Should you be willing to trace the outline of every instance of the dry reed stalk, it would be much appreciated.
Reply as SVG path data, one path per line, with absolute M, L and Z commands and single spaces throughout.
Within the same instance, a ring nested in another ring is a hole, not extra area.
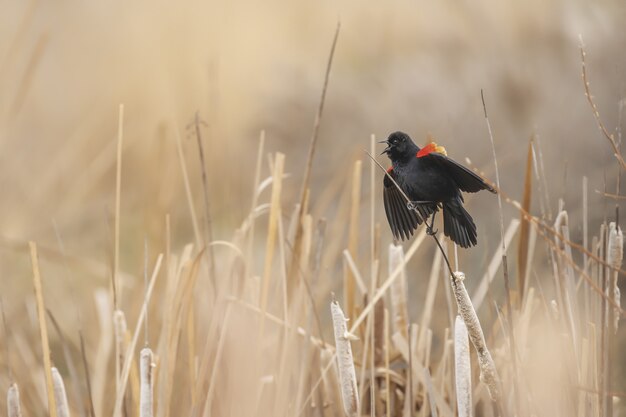
M 492 401 L 498 401 L 501 392 L 500 383 L 495 364 L 487 347 L 481 326 L 473 306 L 463 282 L 465 278 L 464 273 L 457 271 L 454 277 L 451 277 L 452 288 L 457 302 L 459 314 L 462 318 L 467 328 L 470 339 L 477 352 L 480 370 L 480 380 L 487 385 Z
M 22 417 L 20 400 L 19 391 L 18 385 L 16 383 L 12 383 L 9 388 L 7 392 L 7 417 Z
M 347 249 L 342 252 L 345 260 L 344 266 L 348 272 L 349 271 L 352 278 L 352 282 L 356 284 L 361 295 L 367 294 L 367 289 L 362 276 L 354 260 L 350 254 L 350 253 Z M 354 294 L 354 286 L 352 290 Z
M 113 324 L 111 319 L 112 315 L 112 307 L 109 294 L 105 289 L 100 289 L 95 291 L 94 295 L 95 303 L 99 324 L 99 333 L 100 337 L 95 356 L 95 362 L 93 376 L 93 401 L 95 414 L 99 416 L 104 414 L 104 397 L 106 388 L 108 363 L 114 341 L 114 332 L 112 328 Z
M 269 290 L 273 259 L 274 255 L 277 236 L 278 220 L 281 214 L 280 200 L 281 196 L 283 171 L 284 167 L 285 155 L 281 153 L 277 153 L 276 155 L 272 177 L 273 177 L 271 199 L 271 205 L 266 244 L 266 252 L 261 293 L 261 297 L 259 301 L 260 308 L 264 313 L 266 310 Z M 261 324 L 259 328 L 259 335 L 263 335 L 264 325 L 264 318 L 262 315 Z
M 153 401 L 154 367 L 155 367 L 153 354 L 150 348 L 146 347 L 141 350 L 140 355 L 140 382 L 141 386 L 140 393 L 140 400 L 139 413 L 140 417 L 153 417 Z
M 408 317 L 407 298 L 407 283 L 403 247 L 400 245 L 389 244 L 389 275 L 393 274 L 396 269 L 400 269 L 400 275 L 393 283 L 390 288 L 390 299 L 391 315 L 393 322 L 394 333 L 398 332 L 406 339 L 409 337 L 407 331 L 409 322 Z
M 115 208 L 114 241 L 114 255 L 113 278 L 113 291 L 114 305 L 117 310 L 121 293 L 119 274 L 119 255 L 120 233 L 120 215 L 121 193 L 122 152 L 123 146 L 123 133 L 124 111 L 124 104 L 119 104 L 118 125 L 116 168 Z
M 373 365 L 380 365 L 383 361 L 384 341 L 384 320 L 385 300 L 383 299 L 376 303 L 373 315 L 373 325 L 374 329 L 372 335 L 373 351 L 372 349 L 373 359 Z M 376 259 L 373 263 L 372 285 L 370 291 L 370 296 L 374 295 L 376 289 L 379 263 Z
M 56 367 L 52 367 L 51 371 L 54 390 L 54 394 L 56 405 L 57 417 L 69 417 L 70 415 L 69 407 L 65 388 L 63 380 L 61 376 Z
M 520 219 L 512 219 L 508 227 L 501 243 L 494 254 L 488 266 L 487 271 L 484 275 L 472 298 L 472 302 L 475 308 L 479 309 L 483 302 L 489 288 L 502 262 L 503 246 L 509 247 L 511 242 L 517 231 L 520 224 Z
M 163 258 L 163 254 L 158 255 L 144 298 L 141 310 L 135 328 L 131 342 L 128 345 L 122 370 L 120 384 L 116 392 L 113 416 L 116 417 L 121 417 L 122 413 L 122 404 L 132 362 L 133 354 L 139 336 L 147 313 L 147 307 L 151 297 L 161 266 Z
M 348 331 L 346 324 L 347 320 L 338 302 L 334 301 L 331 304 L 331 314 L 333 323 L 336 348 L 337 363 L 341 388 L 344 412 L 348 417 L 356 416 L 360 406 L 358 393 L 356 376 L 350 341 L 352 337 Z
M 438 286 L 440 269 L 442 257 L 442 253 L 439 251 L 435 251 L 435 253 L 432 265 L 422 313 L 420 324 L 420 333 L 418 339 L 418 346 L 422 351 L 424 347 L 425 329 L 431 328 L 430 327 L 431 320 L 434 309 L 434 302 Z
M 389 312 L 386 308 L 384 311 L 384 329 L 385 351 L 385 369 L 390 371 L 390 335 L 389 337 L 390 329 L 390 325 Z M 390 373 L 385 371 L 385 400 L 386 416 L 391 416 L 391 396 Z
M 525 284 L 527 276 L 527 261 L 529 253 L 529 239 L 530 221 L 523 215 L 521 215 L 521 225 L 518 250 L 518 273 L 517 286 L 520 302 L 522 302 L 524 297 Z M 522 206 L 525 212 L 530 212 L 532 192 L 532 176 L 533 146 L 533 137 L 531 136 L 528 146 L 524 185 L 524 191 L 522 201 Z
M 470 417 L 473 415 L 472 410 L 472 391 L 471 368 L 468 333 L 467 328 L 462 318 L 457 315 L 455 322 L 454 333 L 455 381 L 455 386 L 458 414 L 459 417 Z
M 35 292 L 40 333 L 42 348 L 42 354 L 44 365 L 48 403 L 48 411 L 51 417 L 57 417 L 57 412 L 55 403 L 53 382 L 52 379 L 50 351 L 47 327 L 46 322 L 45 306 L 44 302 L 36 243 L 31 241 L 29 243 L 33 275 L 33 280 Z
M 375 198 L 377 197 L 375 192 L 376 186 L 376 165 L 374 161 L 370 159 L 370 259 L 375 262 L 379 257 L 377 252 L 376 225 L 375 209 L 376 205 Z M 375 147 L 376 147 L 375 135 L 373 133 L 370 137 L 370 152 L 372 155 L 376 153 Z M 372 277 L 374 272 L 372 271 Z
M 424 384 L 426 388 L 426 396 L 428 399 L 428 403 L 430 407 L 432 417 L 437 417 L 439 416 L 437 395 L 435 391 L 430 373 L 428 366 L 424 366 L 422 369 L 423 374 Z M 453 417 L 452 416 L 451 410 L 443 413 L 447 416 Z
M 358 249 L 359 239 L 361 200 L 362 164 L 362 160 L 357 160 L 354 164 L 352 173 L 351 192 L 349 223 L 348 251 L 358 263 Z M 355 277 L 349 268 L 344 274 L 344 304 L 349 315 L 353 315 L 355 311 Z

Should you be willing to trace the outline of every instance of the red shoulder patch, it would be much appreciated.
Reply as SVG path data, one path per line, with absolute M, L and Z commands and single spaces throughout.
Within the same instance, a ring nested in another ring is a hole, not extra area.
M 430 154 L 431 153 L 436 151 L 436 145 L 433 141 L 419 150 L 416 154 L 416 158 L 421 158 Z
M 387 169 L 387 173 L 391 174 L 393 171 L 393 166 L 391 166 Z
M 447 153 L 444 147 L 438 145 L 434 142 L 432 141 L 426 145 L 416 153 L 416 158 L 421 158 L 428 155 L 432 153 L 438 153 L 443 155 L 447 155 Z

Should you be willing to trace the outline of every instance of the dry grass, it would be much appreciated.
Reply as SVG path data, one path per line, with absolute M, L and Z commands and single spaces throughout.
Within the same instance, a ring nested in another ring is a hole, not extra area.
M 614 3 L 587 15 L 584 6 L 534 4 L 509 11 L 489 0 L 481 0 L 472 11 L 450 3 L 430 4 L 417 11 L 407 4 L 345 6 L 339 38 L 335 6 L 322 4 L 295 9 L 273 0 L 262 9 L 231 4 L 206 24 L 201 6 L 154 11 L 145 34 L 130 35 L 136 21 L 121 22 L 102 58 L 90 49 L 78 58 L 57 45 L 81 43 L 67 33 L 85 33 L 87 44 L 100 44 L 105 35 L 75 18 L 83 9 L 53 12 L 68 28 L 41 25 L 41 5 L 14 6 L 15 23 L 0 17 L 9 36 L 0 45 L 0 152 L 4 206 L 0 258 L 2 323 L 0 333 L 0 407 L 12 416 L 310 416 L 615 416 L 622 413 L 625 388 L 621 294 L 623 238 L 619 223 L 620 129 L 611 112 L 616 76 L 600 72 L 599 57 L 612 57 L 623 38 L 602 37 L 595 28 L 613 28 L 612 11 L 624 8 Z M 404 246 L 393 245 L 381 209 L 381 172 L 363 151 L 376 154 L 374 131 L 434 129 L 459 161 L 467 153 L 482 167 L 490 166 L 489 132 L 483 126 L 478 83 L 484 82 L 500 165 L 501 210 L 490 195 L 468 196 L 467 206 L 479 225 L 479 247 L 459 252 L 440 237 L 442 251 L 422 229 Z M 91 76 L 76 75 L 77 83 L 91 86 L 86 99 L 70 88 L 63 113 L 57 110 L 58 85 L 48 78 L 66 57 Z M 285 56 L 304 67 L 293 80 L 279 68 Z M 198 107 L 208 127 L 195 120 L 194 140 L 181 134 Z M 588 29 L 586 52 L 578 56 L 578 37 L 568 25 Z M 158 50 L 130 47 L 145 38 L 161 40 Z M 564 151 L 586 156 L 570 162 L 566 176 L 561 173 Z M 29 137 L 45 135 L 51 139 L 26 152 Z M 510 263 L 506 292 L 501 268 L 506 255 Z M 568 120 L 551 110 L 559 96 Z M 118 73 L 103 62 L 131 62 Z M 451 277 L 444 255 L 462 272 Z M 156 28 L 174 22 L 170 38 Z M 490 70 L 503 75 L 500 83 L 490 83 Z M 432 105 L 439 93 L 455 99 Z M 155 82 L 151 77 L 173 79 L 172 84 Z M 145 8 L 128 12 L 138 20 Z M 550 60 L 561 51 L 559 66 Z M 586 58 L 580 80 L 580 56 Z M 173 63 L 160 54 L 181 59 Z M 535 16 L 548 16 L 549 25 Z

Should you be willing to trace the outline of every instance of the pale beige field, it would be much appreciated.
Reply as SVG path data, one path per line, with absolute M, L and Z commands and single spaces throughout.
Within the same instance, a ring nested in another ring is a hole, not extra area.
M 508 248 L 509 302 L 499 255 L 500 227 L 497 197 L 487 193 L 466 196 L 466 205 L 478 225 L 479 246 L 458 253 L 458 268 L 466 274 L 465 285 L 472 297 L 486 273 L 493 277 L 483 302 L 475 305 L 502 383 L 501 397 L 492 404 L 481 381 L 475 351 L 471 346 L 473 415 L 564 416 L 605 416 L 623 414 L 626 389 L 623 325 L 615 333 L 606 316 L 615 302 L 601 295 L 605 277 L 612 286 L 607 229 L 623 199 L 602 196 L 602 191 L 618 195 L 621 170 L 588 102 L 581 74 L 580 44 L 583 39 L 590 92 L 609 135 L 620 141 L 626 93 L 626 5 L 619 1 L 499 1 L 269 2 L 4 2 L 0 7 L 0 294 L 4 319 L 0 327 L 0 407 L 6 410 L 9 385 L 18 383 L 23 416 L 46 415 L 48 400 L 29 240 L 36 243 L 45 305 L 51 317 L 46 320 L 52 361 L 64 379 L 71 415 L 114 416 L 115 401 L 124 398 L 121 414 L 139 415 L 139 350 L 147 344 L 154 351 L 154 415 L 173 416 L 339 416 L 344 414 L 333 357 L 335 346 L 330 311 L 332 292 L 353 324 L 389 276 L 389 246 L 393 240 L 382 209 L 382 173 L 363 152 L 395 130 L 407 131 L 421 145 L 431 135 L 455 158 L 496 181 L 491 145 L 480 96 L 483 89 L 497 155 L 505 228 L 512 227 Z M 415 415 L 460 415 L 456 402 L 453 325 L 457 307 L 433 239 L 403 243 L 404 251 L 416 250 L 405 266 L 408 289 L 400 292 L 402 278 L 395 274 L 391 288 L 372 311 L 362 316 L 353 343 L 361 415 L 408 415 L 411 400 Z M 336 23 L 341 23 L 308 184 L 308 204 L 299 221 L 298 210 L 308 151 Z M 139 320 L 146 285 L 156 265 L 160 265 L 148 306 L 147 325 Z M 208 194 L 206 207 L 194 118 L 198 113 Z M 125 396 L 116 393 L 126 352 L 132 353 Z M 529 191 L 531 222 L 517 228 L 526 183 Z M 129 332 L 115 344 L 114 311 L 125 316 Z M 402 299 L 407 305 L 406 321 L 417 324 L 409 338 L 400 323 Z M 122 142 L 119 201 L 116 192 L 119 137 Z M 534 137 L 534 157 L 527 166 L 529 138 Z M 281 154 L 285 154 L 284 178 L 277 178 Z M 567 211 L 567 224 L 554 225 L 562 210 Z M 385 336 L 385 309 L 389 314 L 389 336 Z M 520 293 L 520 277 L 526 277 L 526 291 Z M 128 344 L 136 332 L 139 338 L 134 349 Z M 445 245 L 456 268 L 453 246 Z M 123 105 L 122 131 L 117 127 Z

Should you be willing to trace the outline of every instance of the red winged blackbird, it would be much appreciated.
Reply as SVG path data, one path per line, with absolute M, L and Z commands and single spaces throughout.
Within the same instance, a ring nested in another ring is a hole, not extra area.
M 393 163 L 388 172 L 412 202 L 408 202 L 386 174 L 384 180 L 384 204 L 386 215 L 394 237 L 401 240 L 408 239 L 416 228 L 432 214 L 432 221 L 430 225 L 426 224 L 429 234 L 435 233 L 432 229 L 436 213 L 441 207 L 443 211 L 444 234 L 465 249 L 477 244 L 477 236 L 476 227 L 472 218 L 462 205 L 464 200 L 461 191 L 474 193 L 483 190 L 497 192 L 479 176 L 446 156 L 445 149 L 432 142 L 420 149 L 406 133 L 394 131 L 385 142 L 388 146 L 384 151 Z M 410 209 L 415 208 L 419 214 Z

